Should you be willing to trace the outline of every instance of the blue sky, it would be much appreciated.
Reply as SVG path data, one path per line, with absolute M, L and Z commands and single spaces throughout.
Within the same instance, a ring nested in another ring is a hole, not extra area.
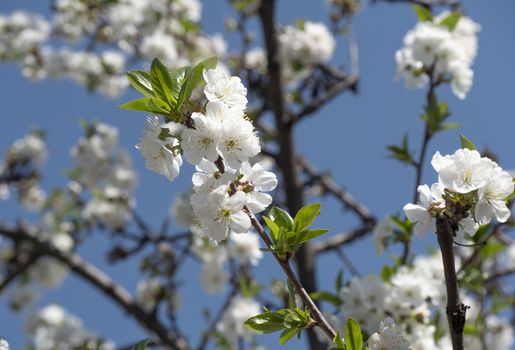
M 403 35 L 415 24 L 416 19 L 409 6 L 388 4 L 371 5 L 367 2 L 355 19 L 354 29 L 360 49 L 360 91 L 358 95 L 345 94 L 330 104 L 315 116 L 305 120 L 297 130 L 296 139 L 300 151 L 309 157 L 318 169 L 327 170 L 359 200 L 367 205 L 379 217 L 400 211 L 403 205 L 411 199 L 414 183 L 414 170 L 386 158 L 385 145 L 399 143 L 404 132 L 409 132 L 412 148 L 418 151 L 424 125 L 419 119 L 424 101 L 424 92 L 406 90 L 402 83 L 394 80 L 395 68 L 394 53 L 402 44 Z M 116 106 L 132 97 L 131 93 L 118 99 L 109 99 L 96 94 L 88 95 L 82 87 L 66 80 L 26 81 L 14 64 L 0 64 L 2 115 L 0 133 L 0 150 L 4 149 L 34 126 L 47 130 L 51 158 L 44 169 L 43 186 L 48 189 L 65 184 L 65 171 L 71 167 L 69 149 L 81 134 L 78 119 L 99 119 L 120 128 L 120 141 L 132 154 L 139 178 L 136 194 L 138 212 L 156 227 L 167 213 L 175 194 L 185 189 L 190 180 L 191 168 L 185 167 L 179 179 L 171 183 L 164 178 L 145 169 L 142 158 L 133 147 L 139 139 L 144 123 L 145 115 L 119 110 Z M 515 122 L 512 103 L 515 99 L 515 69 L 514 20 L 515 2 L 508 0 L 464 1 L 465 12 L 483 27 L 479 37 L 479 51 L 474 68 L 474 86 L 465 101 L 457 100 L 446 86 L 438 91 L 439 97 L 447 101 L 453 114 L 450 121 L 462 124 L 462 128 L 437 135 L 429 147 L 429 156 L 439 149 L 443 154 L 452 152 L 459 146 L 458 133 L 464 133 L 481 148 L 487 147 L 497 154 L 503 167 L 510 169 L 515 168 L 512 138 Z M 35 306 L 43 306 L 50 302 L 58 302 L 81 317 L 88 328 L 120 344 L 126 344 L 143 337 L 136 324 L 87 284 L 72 276 L 59 289 L 50 291 Z M 197 340 L 202 308 L 218 304 L 224 297 L 205 297 L 198 284 L 199 265 L 191 262 L 183 273 L 184 287 L 180 317 L 185 331 Z M 97 233 L 80 249 L 80 253 L 103 268 L 132 292 L 139 278 L 137 262 L 112 266 L 107 265 L 104 258 L 108 238 Z M 322 1 L 307 1 L 281 0 L 278 9 L 281 23 L 292 23 L 299 17 L 322 21 L 327 18 L 328 6 Z M 390 248 L 382 258 L 375 258 L 372 241 L 368 239 L 344 249 L 363 274 L 378 272 L 382 264 L 390 261 L 391 255 L 400 253 L 398 247 Z M 9 312 L 4 296 L 0 301 L 0 334 L 9 340 L 15 350 L 21 349 L 26 340 L 23 334 L 23 317 Z M 341 206 L 332 199 L 323 202 L 323 214 L 318 220 L 319 224 L 337 233 L 353 227 L 355 219 L 341 210 Z M 223 18 L 231 14 L 225 1 L 204 1 L 204 27 L 207 33 L 223 31 Z M 319 260 L 319 283 L 330 289 L 340 266 L 334 256 L 328 255 Z M 32 0 L 14 1 L 0 1 L 0 13 L 8 13 L 18 8 L 48 14 L 48 2 Z M 0 220 L 11 220 L 20 212 L 12 202 L 0 203 Z M 277 270 L 272 260 L 268 258 L 256 271 L 262 282 L 270 281 L 270 270 Z M 416 242 L 417 251 L 422 251 L 436 243 L 431 235 Z M 341 42 L 333 61 L 347 64 L 347 54 Z M 435 173 L 427 166 L 422 182 L 431 183 L 436 180 Z M 277 348 L 277 334 L 262 338 L 271 349 Z M 293 349 L 300 345 L 295 339 L 288 348 Z M 228 37 L 230 46 L 236 42 L 235 36 Z M 282 277 L 278 271 L 273 276 Z

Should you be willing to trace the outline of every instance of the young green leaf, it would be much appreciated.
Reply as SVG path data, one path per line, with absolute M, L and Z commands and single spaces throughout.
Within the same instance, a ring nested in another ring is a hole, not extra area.
M 145 350 L 147 349 L 148 339 L 145 339 L 135 344 L 131 349 L 132 350 Z
M 476 147 L 472 141 L 462 134 L 459 135 L 460 138 L 461 148 L 466 149 L 472 150 L 476 150 Z
M 188 73 L 183 84 L 182 85 L 177 100 L 177 104 L 176 108 L 180 109 L 184 102 L 190 99 L 192 93 L 194 89 L 202 83 L 204 83 L 203 77 L 203 73 L 204 69 L 208 69 L 215 68 L 218 62 L 218 57 L 211 57 L 199 63 L 192 68 Z
M 154 92 L 164 101 L 171 105 L 175 105 L 176 101 L 172 101 L 171 94 L 172 84 L 172 80 L 171 76 L 163 62 L 156 57 L 152 62 L 150 72 L 150 81 Z
M 151 82 L 151 77 L 149 73 L 145 71 L 128 71 L 127 74 L 128 79 L 132 86 L 140 92 L 147 97 L 156 97 L 153 91 Z
M 345 349 L 345 345 L 341 336 L 340 332 L 338 331 L 337 330 L 336 335 L 333 339 L 333 343 L 337 346 L 336 347 L 335 349 L 339 350 L 341 349 Z
M 313 222 L 320 214 L 320 207 L 321 207 L 320 203 L 315 203 L 304 206 L 300 209 L 293 220 L 293 229 L 296 233 L 300 233 L 308 228 Z
M 318 301 L 326 301 L 331 303 L 335 306 L 340 306 L 343 302 L 339 296 L 326 291 L 316 291 L 318 292 L 314 292 L 310 293 L 310 296 L 313 300 Z
M 362 350 L 363 342 L 361 330 L 359 325 L 353 318 L 349 318 L 346 323 L 345 342 L 347 350 Z
M 244 322 L 244 326 L 253 331 L 260 334 L 271 333 L 280 330 L 285 329 L 284 320 L 285 314 L 284 309 L 278 312 L 266 311 L 264 313 L 254 316 L 250 318 Z
M 412 7 L 413 11 L 417 14 L 418 17 L 420 22 L 432 21 L 433 20 L 433 16 L 430 10 L 425 7 L 418 5 L 413 5 Z
M 188 66 L 186 66 L 174 70 L 170 73 L 172 82 L 172 86 L 170 91 L 172 98 L 175 102 L 174 107 L 177 110 L 181 108 L 177 106 L 182 87 L 186 80 L 186 78 L 189 74 L 192 68 Z
M 455 29 L 462 15 L 458 12 L 452 12 L 444 18 L 438 23 L 438 25 L 447 27 L 451 33 Z
M 263 216 L 263 218 L 266 224 L 270 231 L 273 243 L 274 241 L 275 243 L 278 239 L 279 235 L 279 226 L 271 219 L 265 216 Z
M 289 214 L 284 210 L 278 207 L 273 206 L 270 210 L 268 214 L 268 217 L 273 221 L 280 227 L 282 227 L 289 231 L 293 230 L 293 220 Z
M 294 336 L 299 333 L 303 329 L 289 328 L 291 329 L 286 329 L 281 333 L 279 341 L 280 345 L 284 345 L 287 342 Z
M 300 244 L 307 241 L 329 232 L 329 230 L 325 229 L 315 229 L 311 230 L 303 231 L 301 233 L 297 235 L 296 244 Z

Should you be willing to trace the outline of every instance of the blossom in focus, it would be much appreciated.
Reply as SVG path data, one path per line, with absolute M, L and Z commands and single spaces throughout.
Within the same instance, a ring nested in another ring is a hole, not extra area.
M 178 175 L 182 164 L 182 158 L 177 148 L 179 146 L 179 142 L 177 139 L 170 137 L 163 139 L 160 137 L 161 133 L 161 126 L 159 122 L 159 117 L 155 116 L 150 116 L 147 120 L 147 127 L 144 132 L 141 141 L 135 146 L 142 154 L 145 159 L 145 164 L 148 169 L 156 172 L 167 177 L 171 181 Z
M 408 203 L 403 208 L 405 214 L 411 222 L 415 223 L 414 230 L 415 234 L 419 236 L 424 236 L 430 229 L 435 232 L 435 225 L 432 212 L 435 209 L 442 208 L 444 204 L 442 197 L 443 189 L 439 183 L 436 183 L 431 186 L 431 190 L 427 185 L 420 185 L 417 190 L 419 194 L 419 204 Z

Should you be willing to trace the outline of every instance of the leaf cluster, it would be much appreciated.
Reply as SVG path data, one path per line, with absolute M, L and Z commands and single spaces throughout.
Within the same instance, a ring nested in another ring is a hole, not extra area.
M 285 344 L 288 341 L 295 335 L 300 336 L 301 331 L 305 328 L 310 328 L 314 326 L 316 322 L 311 318 L 308 310 L 304 310 L 294 307 L 295 308 L 282 309 L 275 311 L 271 311 L 267 309 L 262 313 L 248 319 L 244 324 L 246 327 L 254 332 L 262 334 L 282 331 L 279 341 L 281 345 Z
M 162 61 L 156 58 L 152 61 L 150 71 L 146 71 L 136 70 L 127 72 L 127 76 L 129 81 L 134 88 L 146 97 L 134 100 L 119 106 L 124 109 L 141 111 L 164 116 L 167 122 L 173 121 L 179 123 L 184 123 L 188 115 L 190 99 L 194 89 L 205 84 L 203 77 L 203 70 L 216 67 L 218 60 L 215 56 L 200 62 L 194 66 L 186 66 L 170 71 L 166 67 Z
M 305 242 L 328 232 L 328 229 L 309 229 L 314 221 L 321 213 L 319 203 L 315 203 L 307 205 L 300 209 L 293 219 L 291 217 L 287 211 L 277 207 L 273 207 L 269 212 L 267 217 L 263 217 L 270 231 L 272 243 L 270 250 L 277 254 L 280 258 L 286 259 L 290 258 L 297 249 Z

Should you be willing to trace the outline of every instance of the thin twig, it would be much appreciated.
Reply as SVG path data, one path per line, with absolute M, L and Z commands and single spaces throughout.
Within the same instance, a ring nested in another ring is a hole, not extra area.
M 185 339 L 176 337 L 172 334 L 154 317 L 141 308 L 126 289 L 112 281 L 105 273 L 83 259 L 74 252 L 66 252 L 58 249 L 49 242 L 41 237 L 37 228 L 22 223 L 18 227 L 14 227 L 4 224 L 0 224 L 0 234 L 8 237 L 12 239 L 23 239 L 32 243 L 41 254 L 51 256 L 57 259 L 70 268 L 70 269 L 108 297 L 140 323 L 140 325 L 150 333 L 153 340 L 163 345 L 168 349 L 179 350 L 184 350 L 189 349 L 188 343 Z
M 327 321 L 299 280 L 293 271 L 287 259 L 283 259 L 273 252 L 271 252 L 289 279 L 292 283 L 294 288 L 310 311 L 310 314 L 317 323 L 317 324 L 331 340 L 336 336 L 336 332 Z M 272 242 L 255 216 L 248 212 L 250 218 L 253 226 L 266 244 L 268 248 L 272 248 L 273 242 Z

